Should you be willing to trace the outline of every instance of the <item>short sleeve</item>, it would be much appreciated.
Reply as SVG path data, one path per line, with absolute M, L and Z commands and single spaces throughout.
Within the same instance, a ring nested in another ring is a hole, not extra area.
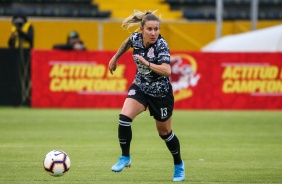
M 131 34 L 129 38 L 129 40 L 130 40 L 132 44 L 131 46 L 132 48 L 135 42 L 136 44 L 138 37 L 138 32 L 135 32 Z
M 158 54 L 157 55 L 158 59 L 158 63 L 166 63 L 170 64 L 170 50 L 169 50 L 167 42 L 162 38 L 163 39 L 159 39 L 157 46 L 158 50 Z

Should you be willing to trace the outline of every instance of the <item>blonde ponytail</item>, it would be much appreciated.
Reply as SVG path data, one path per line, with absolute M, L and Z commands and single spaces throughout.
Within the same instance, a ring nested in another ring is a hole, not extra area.
M 144 26 L 145 22 L 149 20 L 161 21 L 160 20 L 159 18 L 155 16 L 155 14 L 158 10 L 151 11 L 151 10 L 144 12 L 142 12 L 138 10 L 134 10 L 134 13 L 132 14 L 123 21 L 121 26 L 122 26 L 123 29 L 127 29 L 127 30 L 131 27 L 139 25 L 138 26 L 142 25 L 141 26 L 141 27 Z M 147 15 L 152 15 L 150 16 L 154 18 L 147 19 L 144 17 L 147 17 Z

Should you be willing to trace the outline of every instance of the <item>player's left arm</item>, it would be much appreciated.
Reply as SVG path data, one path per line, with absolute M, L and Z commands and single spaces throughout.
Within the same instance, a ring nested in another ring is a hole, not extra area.
M 160 61 L 158 62 L 162 64 L 155 64 L 148 61 L 141 56 L 139 55 L 134 55 L 134 57 L 136 57 L 139 61 L 141 63 L 149 68 L 156 73 L 160 75 L 169 77 L 171 74 L 171 68 L 170 64 L 165 62 Z
M 164 63 L 163 63 L 159 65 L 152 63 L 150 63 L 150 69 L 154 71 L 156 73 L 160 75 L 167 76 L 168 78 L 171 74 L 171 68 L 170 64 Z

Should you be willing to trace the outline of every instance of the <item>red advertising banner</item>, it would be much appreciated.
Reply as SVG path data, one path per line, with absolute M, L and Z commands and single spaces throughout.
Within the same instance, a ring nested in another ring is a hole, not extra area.
M 171 65 L 172 69 L 171 82 L 174 90 L 175 104 L 175 109 L 282 109 L 282 53 L 209 53 L 171 52 Z M 131 84 L 136 72 L 136 67 L 133 61 L 131 52 L 126 52 L 119 60 L 118 67 L 112 76 L 108 71 L 108 62 L 115 52 L 105 51 L 51 51 L 33 50 L 32 55 L 32 107 L 76 108 L 121 108 L 126 97 L 128 88 Z

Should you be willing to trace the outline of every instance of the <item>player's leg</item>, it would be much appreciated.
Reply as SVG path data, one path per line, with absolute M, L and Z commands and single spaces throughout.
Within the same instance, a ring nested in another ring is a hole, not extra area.
M 156 125 L 159 135 L 165 142 L 167 146 L 173 157 L 174 163 L 174 174 L 173 181 L 183 181 L 185 178 L 184 163 L 181 158 L 180 149 L 180 145 L 179 141 L 177 137 L 172 130 L 171 125 L 172 124 L 171 119 L 172 114 L 174 106 L 174 98 L 172 92 L 168 94 L 168 95 L 160 100 L 161 99 L 151 98 L 149 100 L 149 106 L 150 114 L 155 117 L 154 118 L 156 121 Z
M 135 99 L 133 98 L 126 98 L 126 99 L 122 108 L 121 113 L 122 114 L 128 117 L 133 120 L 137 115 L 141 113 L 146 109 L 145 106 Z
M 159 135 L 165 142 L 168 148 L 172 155 L 174 160 L 174 164 L 177 165 L 181 164 L 182 162 L 180 151 L 180 143 L 177 137 L 173 132 L 171 128 L 171 116 L 169 119 L 163 122 L 156 120 L 156 124 Z
M 145 107 L 137 101 L 136 100 L 131 98 L 127 98 L 124 103 L 123 107 L 119 116 L 118 136 L 120 144 L 120 146 L 122 150 L 122 156 L 130 157 L 130 144 L 132 137 L 132 133 L 131 124 L 134 118 L 139 114 L 145 110 Z
M 171 116 L 169 119 L 163 122 L 161 121 L 156 120 L 156 124 L 158 132 L 160 136 L 165 142 L 167 146 L 173 157 L 174 163 L 174 172 L 173 181 L 183 181 L 185 178 L 185 174 L 184 163 L 181 158 L 180 149 L 180 143 L 177 137 L 173 132 L 171 128 Z
M 171 121 L 172 111 L 173 113 L 174 101 L 173 95 L 174 94 L 170 93 L 168 95 L 160 100 L 161 99 L 151 98 L 149 100 L 149 106 L 150 114 L 155 117 L 154 118 L 156 121 L 156 127 L 158 131 L 159 135 L 165 142 L 174 159 L 174 164 L 178 165 L 182 163 L 180 152 L 180 145 L 179 141 L 177 137 L 173 132 L 171 126 L 172 122 Z
M 137 88 L 133 85 L 129 90 L 128 97 L 125 101 L 123 107 L 119 116 L 118 135 L 120 146 L 122 151 L 122 155 L 123 156 L 119 157 L 119 161 L 112 167 L 112 170 L 116 172 L 120 172 L 125 167 L 130 167 L 131 162 L 130 153 L 130 145 L 132 137 L 131 123 L 136 116 L 145 110 L 145 105 L 139 102 L 142 98 L 142 94 L 139 93 Z

